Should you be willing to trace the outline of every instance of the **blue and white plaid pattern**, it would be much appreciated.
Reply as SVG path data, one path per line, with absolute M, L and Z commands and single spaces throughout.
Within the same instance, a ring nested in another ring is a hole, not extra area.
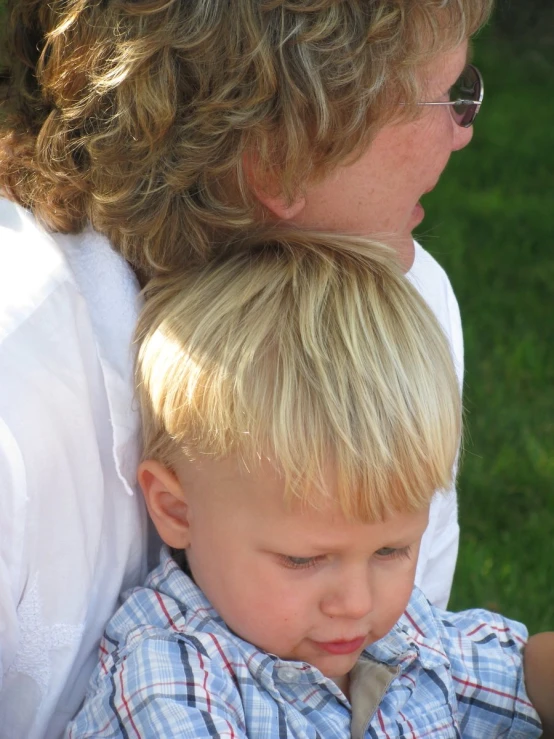
M 108 625 L 100 650 L 102 659 L 92 679 L 85 705 L 65 734 L 70 738 L 99 737 L 204 739 L 218 737 L 229 739 L 343 739 L 351 736 L 351 705 L 334 682 L 306 663 L 284 661 L 263 652 L 231 633 L 200 591 L 165 551 L 159 567 L 151 573 L 145 587 L 134 590 Z M 523 626 L 488 612 L 473 610 L 454 615 L 434 608 L 416 588 L 404 616 L 386 637 L 367 648 L 360 659 L 377 661 L 400 668 L 374 714 L 369 716 L 360 738 L 403 739 L 441 738 L 488 739 L 499 737 L 530 739 L 541 735 L 539 720 L 524 689 L 521 651 L 528 634 Z

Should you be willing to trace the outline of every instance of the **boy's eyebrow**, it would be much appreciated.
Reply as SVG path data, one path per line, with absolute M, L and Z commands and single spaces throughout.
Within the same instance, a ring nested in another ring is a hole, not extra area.
M 287 545 L 286 549 L 291 549 L 291 545 L 295 550 L 295 552 L 285 552 L 288 554 L 295 554 L 298 556 L 316 556 L 324 554 L 339 554 L 348 547 L 347 541 L 341 544 L 327 545 L 323 542 L 311 541 L 313 542 L 304 541 L 302 543 Z M 418 527 L 417 532 L 415 529 L 409 532 L 405 532 L 403 536 L 396 537 L 392 536 L 382 541 L 378 542 L 372 547 L 368 546 L 368 550 L 372 549 L 376 550 L 389 547 L 400 549 L 410 545 L 423 534 L 424 528 Z

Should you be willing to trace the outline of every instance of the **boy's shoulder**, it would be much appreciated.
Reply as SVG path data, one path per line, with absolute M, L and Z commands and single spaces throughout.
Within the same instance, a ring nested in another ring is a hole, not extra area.
M 369 647 L 373 655 L 388 663 L 411 651 L 427 670 L 442 666 L 460 665 L 467 660 L 467 670 L 476 669 L 478 661 L 495 663 L 500 670 L 521 660 L 521 652 L 527 641 L 528 633 L 524 625 L 493 612 L 482 609 L 473 609 L 457 612 L 450 612 L 439 608 L 430 603 L 421 590 L 415 587 L 405 611 L 389 635 Z
M 221 619 L 201 591 L 171 556 L 167 549 L 163 546 L 158 566 L 150 572 L 142 586 L 136 587 L 124 593 L 123 602 L 106 627 L 104 655 L 112 655 L 114 659 L 121 659 L 123 652 L 130 652 L 140 643 L 146 640 L 178 641 L 193 640 L 195 648 L 207 653 L 212 651 L 214 655 L 220 653 L 214 643 L 218 639 L 232 643 L 232 636 Z
M 213 610 L 200 591 L 172 559 L 164 550 L 159 566 L 149 574 L 143 586 L 128 591 L 121 606 L 107 625 L 99 650 L 99 663 L 90 683 L 82 710 L 68 727 L 68 737 L 105 735 L 109 727 L 112 736 L 123 736 L 123 726 L 139 736 L 169 736 L 202 737 L 223 735 L 225 727 L 232 726 L 236 737 L 244 737 L 245 717 L 236 672 L 238 665 L 243 662 Z
M 183 670 L 209 670 L 212 676 L 220 674 L 235 684 L 262 672 L 260 665 L 268 660 L 267 655 L 231 632 L 201 591 L 172 557 L 165 546 L 161 550 L 160 564 L 150 572 L 143 585 L 125 593 L 123 602 L 106 627 L 100 650 L 100 665 L 97 673 L 98 679 L 131 657 L 151 666 L 158 665 L 164 670 L 180 677 Z
M 453 719 L 456 725 L 465 727 L 468 736 L 499 736 L 514 730 L 510 736 L 532 737 L 540 735 L 540 723 L 526 693 L 523 677 L 522 649 L 527 639 L 527 631 L 523 625 L 492 612 L 476 609 L 456 613 L 444 611 L 433 606 L 416 587 L 406 610 L 392 631 L 383 639 L 370 646 L 367 651 L 373 659 L 399 667 L 399 678 L 393 682 L 379 708 L 384 721 L 392 720 L 401 714 L 415 727 L 422 721 L 428 726 Z M 424 717 L 420 716 L 422 704 L 426 706 Z
M 229 631 L 197 587 L 170 557 L 167 551 L 163 551 L 160 564 L 148 577 L 144 587 L 130 591 L 124 603 L 108 625 L 100 649 L 100 663 L 93 677 L 82 709 L 68 728 L 68 737 L 107 735 L 123 736 L 122 726 L 140 736 L 178 736 L 188 739 L 206 739 L 217 736 L 273 738 L 278 725 L 279 735 L 288 738 L 346 735 L 350 721 L 349 711 L 336 698 L 340 689 L 308 665 L 288 662 L 260 650 Z

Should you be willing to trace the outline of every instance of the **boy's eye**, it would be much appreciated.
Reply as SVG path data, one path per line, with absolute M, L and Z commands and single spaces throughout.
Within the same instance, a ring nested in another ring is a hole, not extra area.
M 384 547 L 376 551 L 379 558 L 383 559 L 387 559 L 408 558 L 410 555 L 410 545 L 405 547 L 398 548 L 388 547 Z
M 307 569 L 316 565 L 321 558 L 319 557 L 297 557 L 285 555 L 280 555 L 280 558 L 285 567 L 292 569 Z

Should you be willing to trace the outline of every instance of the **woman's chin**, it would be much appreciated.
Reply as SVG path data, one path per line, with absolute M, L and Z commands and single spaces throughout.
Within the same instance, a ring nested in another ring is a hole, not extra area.
M 425 216 L 425 212 L 422 204 L 418 201 L 414 207 L 412 213 L 410 221 L 411 221 L 411 229 L 415 228 L 418 225 L 423 221 Z

